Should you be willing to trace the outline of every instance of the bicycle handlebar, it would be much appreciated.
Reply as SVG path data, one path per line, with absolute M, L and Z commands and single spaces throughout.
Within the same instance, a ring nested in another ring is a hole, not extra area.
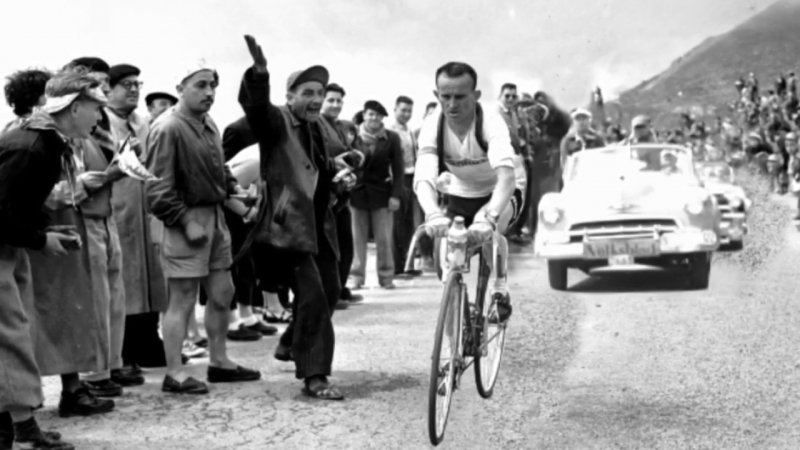
M 425 224 L 421 224 L 417 229 L 414 234 L 410 243 L 404 267 L 404 272 L 408 273 L 414 271 L 414 255 L 420 238 L 428 234 Z M 488 243 L 495 239 L 500 234 L 496 229 L 493 233 L 491 238 L 487 238 L 484 242 L 475 242 L 472 235 L 469 236 L 468 248 L 471 250 Z

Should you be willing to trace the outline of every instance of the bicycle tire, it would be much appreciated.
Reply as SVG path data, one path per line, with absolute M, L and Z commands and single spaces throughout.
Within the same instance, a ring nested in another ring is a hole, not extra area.
M 478 332 L 478 343 L 476 347 L 475 361 L 474 366 L 476 386 L 479 394 L 482 398 L 487 399 L 491 397 L 498 377 L 502 360 L 506 331 L 506 324 L 490 323 L 489 318 L 493 315 L 497 318 L 496 302 L 495 298 L 486 299 L 490 274 L 481 254 L 481 272 L 478 281 L 475 302 L 477 324 L 475 328 Z
M 430 442 L 435 446 L 442 442 L 446 427 L 455 386 L 458 368 L 453 369 L 453 364 L 462 353 L 463 311 L 461 290 L 463 286 L 461 282 L 461 273 L 450 273 L 447 282 L 444 287 L 433 347 L 428 398 L 428 429 Z M 442 345 L 446 336 L 448 323 L 456 335 L 453 340 L 456 346 L 450 345 L 450 368 L 443 376 L 441 360 Z M 443 386 L 446 395 L 441 395 L 440 390 Z M 443 411 L 439 412 L 440 400 Z

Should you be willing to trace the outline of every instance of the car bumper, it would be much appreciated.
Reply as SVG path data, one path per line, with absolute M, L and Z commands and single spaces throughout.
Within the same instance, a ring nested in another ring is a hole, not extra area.
M 689 229 L 666 233 L 657 238 L 653 237 L 649 239 L 651 245 L 655 245 L 657 249 L 656 254 L 640 255 L 633 255 L 637 257 L 657 257 L 663 255 L 670 255 L 714 251 L 719 247 L 720 243 L 717 233 L 712 230 Z M 586 242 L 567 242 L 570 236 L 566 233 L 545 232 L 537 236 L 535 243 L 535 255 L 540 258 L 556 260 L 599 260 L 608 259 L 608 256 L 588 253 Z M 613 245 L 630 239 L 624 238 L 618 239 L 614 238 L 609 238 Z M 638 243 L 644 239 L 637 239 Z
M 721 244 L 727 244 L 731 242 L 737 242 L 742 241 L 744 237 L 748 232 L 748 228 L 746 220 L 746 215 L 743 213 L 724 213 L 721 219 L 719 236 Z

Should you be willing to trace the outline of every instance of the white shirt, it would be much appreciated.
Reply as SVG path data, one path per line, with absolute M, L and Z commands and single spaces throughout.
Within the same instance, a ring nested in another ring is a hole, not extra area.
M 416 155 L 416 141 L 413 133 L 407 125 L 401 124 L 395 120 L 387 128 L 394 131 L 399 135 L 401 142 L 401 146 L 403 150 L 405 169 L 405 174 L 414 174 Z
M 237 180 L 239 185 L 245 188 L 258 181 L 260 177 L 260 152 L 258 144 L 254 144 L 240 151 L 226 163 L 233 175 Z
M 453 174 L 448 190 L 449 195 L 468 198 L 479 198 L 491 195 L 497 182 L 496 168 L 507 167 L 514 168 L 517 188 L 525 192 L 526 177 L 521 157 L 516 155 L 512 146 L 508 128 L 503 118 L 495 108 L 483 108 L 483 137 L 488 145 L 488 150 L 484 151 L 477 142 L 474 120 L 469 132 L 463 142 L 445 123 L 444 129 L 443 150 L 447 170 Z M 428 116 L 423 123 L 418 140 L 419 148 L 414 181 L 415 191 L 418 183 L 430 183 L 435 190 L 439 169 L 439 161 L 436 147 L 438 124 L 442 113 L 440 105 L 434 113 Z

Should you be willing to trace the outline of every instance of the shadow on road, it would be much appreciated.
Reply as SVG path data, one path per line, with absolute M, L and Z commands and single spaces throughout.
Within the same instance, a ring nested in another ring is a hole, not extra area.
M 383 372 L 353 371 L 337 371 L 335 371 L 336 380 L 340 380 L 337 384 L 342 390 L 346 392 L 348 399 L 362 399 L 371 397 L 376 394 L 388 393 L 400 390 L 416 388 L 422 385 L 422 380 L 427 378 L 427 374 L 394 374 Z
M 587 277 L 568 289 L 573 292 L 648 292 L 671 291 L 688 291 L 687 276 L 685 272 L 675 271 L 667 271 L 663 272 L 651 272 L 608 274 Z

